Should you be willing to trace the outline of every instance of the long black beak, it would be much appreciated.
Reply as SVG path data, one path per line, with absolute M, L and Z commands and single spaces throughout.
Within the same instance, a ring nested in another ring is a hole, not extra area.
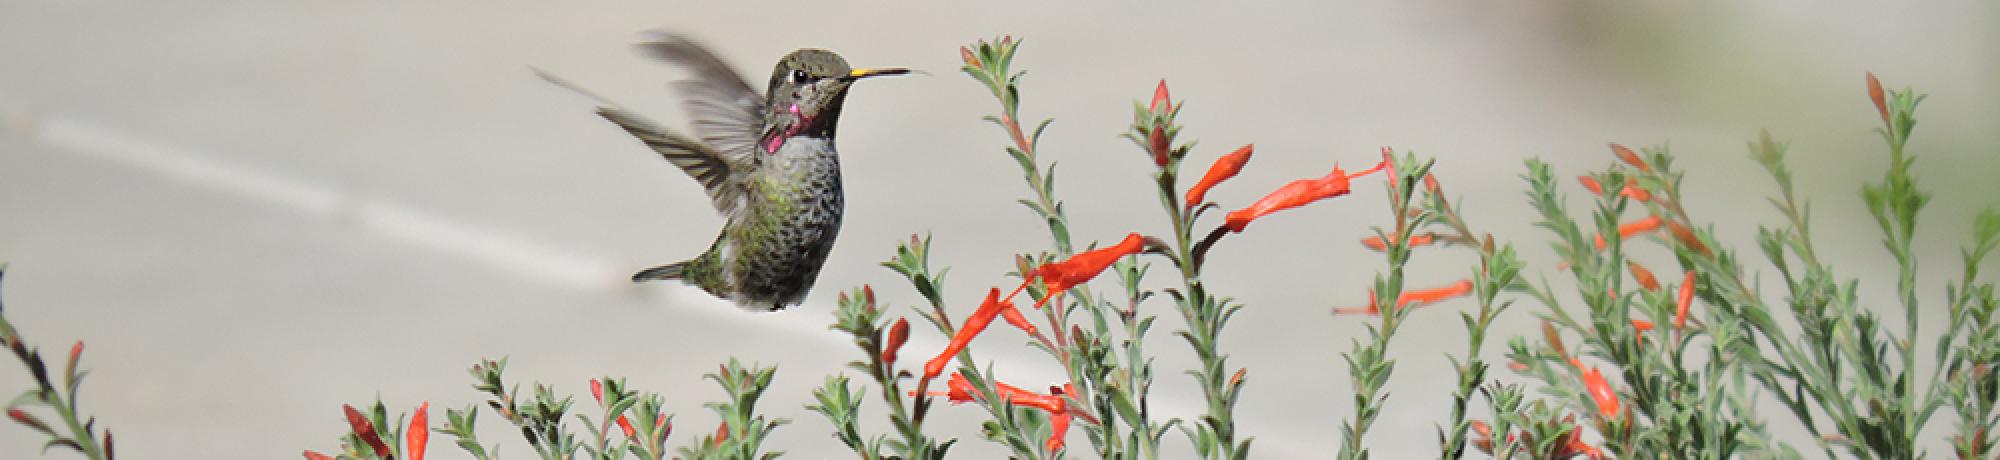
M 871 77 L 908 74 L 911 70 L 904 68 L 858 68 L 853 70 L 847 75 L 843 79 L 850 81 Z

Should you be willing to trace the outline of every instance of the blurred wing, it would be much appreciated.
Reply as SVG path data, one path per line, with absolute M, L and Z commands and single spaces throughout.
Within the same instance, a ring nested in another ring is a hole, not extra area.
M 725 153 L 720 152 L 699 141 L 668 131 L 624 110 L 612 107 L 602 107 L 596 113 L 622 128 L 703 185 L 718 212 L 725 216 L 733 216 L 741 206 L 744 197 L 745 181 L 743 175 L 747 170 L 732 162 Z
M 677 92 L 684 97 L 694 130 L 700 140 L 721 154 L 724 159 L 745 169 L 754 168 L 759 160 L 755 153 L 764 123 L 764 98 L 723 61 L 705 48 L 682 36 L 665 35 L 656 40 L 637 45 L 647 55 L 683 66 L 692 73 L 693 79 L 674 82 Z

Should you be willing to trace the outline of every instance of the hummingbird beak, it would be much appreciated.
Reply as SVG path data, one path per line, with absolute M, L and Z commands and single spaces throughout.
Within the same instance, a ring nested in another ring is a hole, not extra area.
M 880 76 L 909 74 L 911 70 L 904 68 L 858 68 L 852 70 L 844 79 L 850 81 L 871 77 Z

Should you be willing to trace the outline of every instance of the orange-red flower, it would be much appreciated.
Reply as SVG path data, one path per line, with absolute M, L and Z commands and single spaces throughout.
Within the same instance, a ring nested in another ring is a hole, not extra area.
M 1247 144 L 1233 152 L 1218 158 L 1197 183 L 1187 191 L 1185 195 L 1184 208 L 1190 209 L 1200 205 L 1205 199 L 1205 195 L 1213 186 L 1238 174 L 1253 154 L 1254 144 Z
M 1413 247 L 1433 244 L 1436 240 L 1436 235 L 1433 233 L 1425 233 L 1411 236 L 1408 244 Z M 1369 249 L 1376 251 L 1382 251 L 1386 250 L 1386 243 L 1382 237 L 1378 236 L 1370 236 L 1362 240 L 1362 244 Z M 1389 238 L 1395 238 L 1398 236 L 1392 233 Z
M 1879 80 L 1872 72 L 1867 72 L 1866 76 L 1868 91 L 1870 100 L 1878 110 L 1879 115 L 1885 124 L 1890 122 L 1890 117 L 1888 108 L 1886 102 L 1885 91 Z
M 922 380 L 928 381 L 940 375 L 950 360 L 956 356 L 1004 310 L 1014 308 L 1011 302 L 1000 300 L 998 288 L 992 288 L 980 307 L 972 314 L 956 332 L 944 350 L 927 362 Z
M 1609 143 L 1610 147 L 1620 160 L 1637 169 L 1643 172 L 1650 172 L 1650 166 L 1634 151 L 1624 146 L 1617 143 Z
M 427 444 L 430 431 L 427 420 L 428 401 L 421 404 L 412 417 L 409 427 L 405 433 L 407 455 L 410 460 L 423 460 L 426 454 Z M 628 436 L 631 436 L 628 428 Z
M 1710 253 L 1709 249 L 1690 228 L 1677 222 L 1669 220 L 1665 222 L 1665 226 L 1674 237 L 1683 245 L 1698 253 L 1705 254 Z
M 1603 191 L 1601 185 L 1597 182 L 1593 176 L 1587 175 L 1582 175 L 1578 177 L 1578 179 L 1582 186 L 1594 195 L 1602 195 Z
M 1582 440 L 1582 427 L 1574 425 L 1574 413 L 1564 418 L 1563 423 L 1573 426 L 1554 454 L 1554 458 L 1572 458 L 1579 455 L 1591 460 L 1601 460 L 1606 457 L 1603 452 L 1597 448 L 1588 444 Z
M 1444 287 L 1411 291 L 1407 291 L 1398 297 L 1396 308 L 1405 308 L 1418 306 L 1468 294 L 1473 291 L 1474 285 L 1470 280 L 1462 280 Z M 1380 315 L 1380 311 L 1377 305 L 1376 295 L 1371 288 L 1369 295 L 1369 301 L 1367 307 L 1342 307 L 1333 309 L 1335 315 L 1352 314 Z
M 1634 261 L 1628 261 L 1628 269 L 1642 288 L 1649 291 L 1658 291 L 1661 286 L 1651 271 L 1643 266 Z
M 1053 432 L 1046 444 L 1047 449 L 1052 452 L 1059 450 L 1063 447 L 1065 435 L 1072 416 L 1067 407 L 1067 402 L 1062 395 L 1071 390 L 1066 389 L 1045 394 L 1030 391 L 1001 382 L 992 382 L 999 391 L 1003 400 L 1009 405 L 1035 408 L 1047 412 L 1051 418 L 1051 427 Z M 943 396 L 955 404 L 973 401 L 978 394 L 978 390 L 971 384 L 970 380 L 960 373 L 953 373 L 947 383 L 947 392 L 931 392 L 930 396 Z
M 1145 238 L 1137 233 L 1130 233 L 1121 242 L 1116 245 L 1078 253 L 1064 261 L 1042 265 L 1024 276 L 1023 284 L 1006 297 L 1009 301 L 1037 277 L 1047 286 L 1048 295 L 1034 305 L 1039 308 L 1056 294 L 1089 281 L 1123 257 L 1140 252 L 1145 246 Z
M 1657 230 L 1662 225 L 1663 221 L 1659 216 L 1649 216 L 1649 217 L 1619 226 L 1619 234 L 1621 239 L 1627 239 L 1636 234 Z M 1595 242 L 1597 249 L 1601 250 L 1605 248 L 1606 243 L 1602 235 L 1598 235 Z
M 1620 194 L 1636 201 L 1645 202 L 1650 200 L 1651 196 L 1650 192 L 1639 185 L 1636 177 L 1628 177 L 1625 185 L 1622 189 Z
M 1155 93 L 1149 105 L 1149 111 L 1155 113 L 1162 113 L 1162 105 L 1166 106 L 1166 111 L 1172 111 L 1172 106 L 1168 87 L 1165 80 L 1161 79 L 1156 87 Z
M 1350 193 L 1350 183 L 1352 179 L 1368 175 L 1388 167 L 1390 163 L 1385 154 L 1384 160 L 1371 168 L 1352 175 L 1347 174 L 1337 166 L 1325 176 L 1315 179 L 1301 179 L 1290 182 L 1267 195 L 1249 206 L 1226 214 L 1225 225 L 1230 231 L 1240 233 L 1252 220 L 1283 210 L 1308 204 L 1319 200 L 1341 196 Z
M 1062 450 L 1065 445 L 1066 433 L 1069 427 L 1071 421 L 1072 415 L 1066 412 L 1055 413 L 1051 415 L 1050 423 L 1052 433 L 1045 446 L 1049 452 L 1056 452 Z
M 896 361 L 899 350 L 905 343 L 908 337 L 909 325 L 906 319 L 899 317 L 889 330 L 882 352 L 882 362 L 886 364 L 892 364 Z
M 588 386 L 593 398 L 600 406 L 604 406 L 603 391 L 602 386 L 600 381 L 596 379 L 589 379 Z M 615 422 L 621 429 L 628 438 L 636 437 L 636 431 L 625 415 L 620 415 Z
M 1601 372 L 1595 367 L 1583 369 L 1581 363 L 1572 358 L 1572 363 L 1583 370 L 1582 379 L 1587 391 L 1595 402 L 1600 414 L 1607 419 L 1614 418 L 1619 414 L 1620 403 L 1615 392 Z
M 1685 327 L 1689 311 L 1695 292 L 1695 272 L 1691 270 L 1685 274 L 1683 282 L 1679 288 L 1677 297 L 1675 325 L 1677 330 Z

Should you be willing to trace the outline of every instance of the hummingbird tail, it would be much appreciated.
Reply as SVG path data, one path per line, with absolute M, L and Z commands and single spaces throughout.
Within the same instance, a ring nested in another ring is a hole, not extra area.
M 651 268 L 636 272 L 632 277 L 633 282 L 640 282 L 660 280 L 664 280 L 685 279 L 689 262 L 679 262 Z

